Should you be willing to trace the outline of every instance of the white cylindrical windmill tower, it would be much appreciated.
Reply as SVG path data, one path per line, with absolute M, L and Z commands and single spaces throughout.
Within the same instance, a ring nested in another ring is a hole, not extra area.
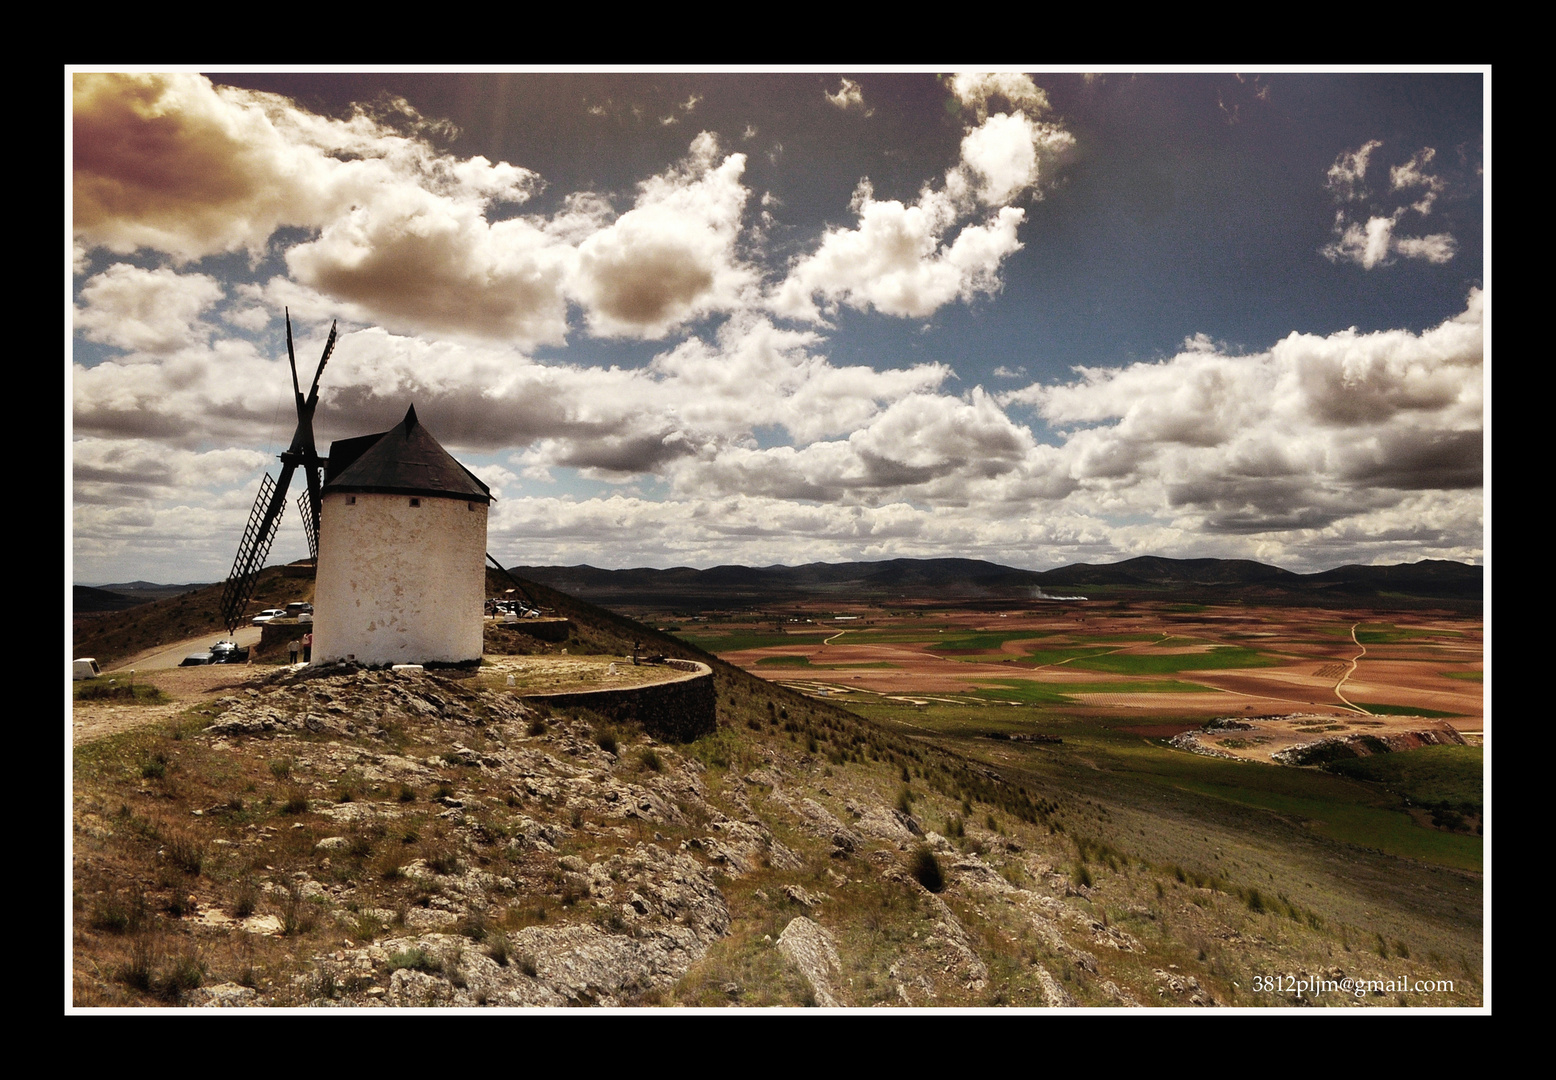
M 332 443 L 322 498 L 314 610 L 312 663 L 350 660 L 370 665 L 479 662 L 482 650 L 487 518 L 491 498 L 488 487 L 454 459 L 418 421 L 413 405 L 400 425 L 387 432 Z

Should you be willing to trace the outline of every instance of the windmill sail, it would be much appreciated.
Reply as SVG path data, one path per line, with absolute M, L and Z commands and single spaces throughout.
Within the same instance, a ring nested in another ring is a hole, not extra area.
M 315 503 L 311 497 L 314 484 L 310 484 L 310 491 L 299 495 L 296 504 L 303 519 L 303 525 L 309 546 L 310 558 L 317 560 L 318 554 L 318 535 L 317 528 L 318 514 L 315 508 Z
M 283 487 L 277 497 L 277 484 L 267 472 L 264 476 L 221 600 L 221 615 L 230 634 L 238 625 L 252 596 L 258 571 L 263 565 L 279 525 L 281 505 L 285 492 Z M 283 474 L 289 479 L 289 472 Z
M 286 336 L 298 422 L 288 449 L 280 455 L 282 466 L 279 481 L 274 481 L 266 474 L 254 506 L 224 591 L 221 612 L 229 632 L 241 622 L 253 593 L 258 573 L 263 567 L 278 529 L 292 475 L 300 467 L 304 468 L 307 483 L 306 504 L 301 506 L 312 555 L 316 558 L 321 502 L 321 460 L 316 452 L 312 423 L 317 404 L 320 377 L 336 343 L 338 327 L 333 323 L 308 393 L 304 395 L 300 389 L 288 310 L 286 314 Z

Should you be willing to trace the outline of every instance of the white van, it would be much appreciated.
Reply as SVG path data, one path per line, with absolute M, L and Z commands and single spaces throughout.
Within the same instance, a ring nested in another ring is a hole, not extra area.
M 91 658 L 74 659 L 72 667 L 74 681 L 96 678 L 101 674 L 100 669 L 95 659 Z

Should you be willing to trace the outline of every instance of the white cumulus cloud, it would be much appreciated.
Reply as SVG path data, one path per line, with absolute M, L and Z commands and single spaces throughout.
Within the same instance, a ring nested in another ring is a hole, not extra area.
M 87 281 L 81 289 L 81 304 L 75 309 L 74 326 L 89 339 L 140 353 L 167 353 L 208 339 L 213 327 L 198 324 L 201 316 L 224 297 L 224 289 L 211 277 L 203 274 L 181 274 L 166 268 L 148 270 L 117 262 Z
M 1378 200 L 1363 186 L 1372 154 L 1383 146 L 1382 140 L 1370 140 L 1355 151 L 1341 153 L 1327 173 L 1326 186 L 1339 206 L 1333 224 L 1334 238 L 1318 250 L 1332 262 L 1352 262 L 1368 270 L 1393 263 L 1393 256 L 1439 264 L 1446 263 L 1456 255 L 1457 242 L 1450 233 L 1435 233 L 1423 236 L 1400 235 L 1397 227 L 1407 214 L 1429 215 L 1438 196 L 1447 186 L 1441 178 L 1427 171 L 1437 152 L 1431 147 L 1422 148 L 1404 163 L 1389 168 L 1389 193 L 1395 195 L 1419 188 L 1425 190 L 1417 200 L 1384 212 Z M 1352 218 L 1348 204 L 1358 202 L 1374 207 L 1364 222 Z

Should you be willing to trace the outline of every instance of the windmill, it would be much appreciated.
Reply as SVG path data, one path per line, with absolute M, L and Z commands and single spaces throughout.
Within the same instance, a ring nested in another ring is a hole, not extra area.
M 337 331 L 333 323 L 306 398 L 300 388 L 288 310 L 286 314 L 286 337 L 298 422 L 288 449 L 279 456 L 282 466 L 278 482 L 265 473 L 222 597 L 221 614 L 230 634 L 241 622 L 279 525 L 292 475 L 300 466 L 305 470 L 307 492 L 297 498 L 312 556 L 317 559 L 323 462 L 316 452 L 313 431 L 313 417 L 317 406 L 320 377 L 336 343 Z

